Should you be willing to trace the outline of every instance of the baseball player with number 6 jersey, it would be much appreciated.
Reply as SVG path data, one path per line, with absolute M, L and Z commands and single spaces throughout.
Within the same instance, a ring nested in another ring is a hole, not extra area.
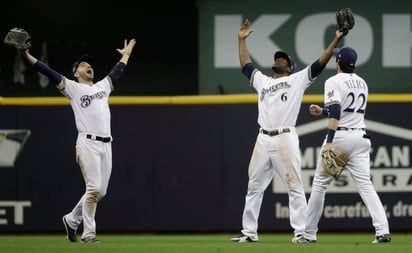
M 243 213 L 241 235 L 230 240 L 234 242 L 258 242 L 258 218 L 265 190 L 272 181 L 276 171 L 288 190 L 290 221 L 291 226 L 294 230 L 293 242 L 302 236 L 305 226 L 307 202 L 301 176 L 301 157 L 298 137 L 295 127 L 303 96 L 305 91 L 323 70 L 333 54 L 332 50 L 336 47 L 343 36 L 343 32 L 336 31 L 333 39 L 321 56 L 311 64 L 299 71 L 294 72 L 295 65 L 293 60 L 285 52 L 279 51 L 274 54 L 273 76 L 268 76 L 264 74 L 252 64 L 246 45 L 246 39 L 254 30 L 249 30 L 250 21 L 246 20 L 238 33 L 239 54 L 242 73 L 250 80 L 250 84 L 258 93 L 258 123 L 260 127 L 248 169 L 249 180 Z
M 356 52 L 352 47 L 334 48 L 334 54 L 336 57 L 336 66 L 337 74 L 329 78 L 325 81 L 324 98 L 325 109 L 313 104 L 309 107 L 310 114 L 318 116 L 323 115 L 328 116 L 328 124 L 327 134 L 323 143 L 321 151 L 326 150 L 332 150 L 346 162 L 344 169 L 350 174 L 363 202 L 366 206 L 372 219 L 372 222 L 375 229 L 375 239 L 371 242 L 376 243 L 387 243 L 391 241 L 388 221 L 385 210 L 371 180 L 370 169 L 370 159 L 371 141 L 366 132 L 366 126 L 364 120 L 367 105 L 368 95 L 368 86 L 365 80 L 354 72 L 357 56 Z M 317 241 L 318 223 L 322 215 L 324 206 L 325 194 L 327 188 L 334 178 L 323 172 L 321 157 L 319 155 L 317 163 L 315 175 L 313 180 L 312 189 L 308 202 L 308 216 L 304 236 L 298 243 L 311 243 Z
M 88 243 L 100 243 L 96 236 L 96 228 L 95 215 L 98 202 L 106 195 L 112 168 L 112 156 L 111 115 L 108 100 L 109 96 L 115 85 L 125 69 L 136 42 L 134 38 L 129 41 L 124 40 L 124 45 L 122 49 L 116 49 L 121 55 L 120 61 L 114 66 L 109 74 L 101 80 L 95 83 L 94 82 L 93 58 L 86 55 L 82 57 L 72 65 L 71 72 L 74 81 L 68 78 L 51 69 L 51 68 L 31 55 L 28 49 L 22 52 L 26 59 L 31 63 L 35 70 L 45 75 L 54 83 L 61 93 L 69 99 L 75 117 L 75 121 L 78 132 L 76 147 L 76 160 L 80 167 L 85 183 L 86 189 L 84 194 L 71 212 L 63 216 L 63 223 L 65 227 L 68 240 L 72 242 L 77 242 L 77 238 L 76 233 L 79 226 L 83 221 L 83 231 L 81 237 L 81 242 Z

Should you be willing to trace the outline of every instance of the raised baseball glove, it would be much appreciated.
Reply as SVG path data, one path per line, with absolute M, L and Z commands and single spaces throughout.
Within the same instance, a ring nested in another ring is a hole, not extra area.
M 343 171 L 346 162 L 338 156 L 331 150 L 324 150 L 321 155 L 322 157 L 322 166 L 325 173 L 334 177 L 338 177 Z
M 342 9 L 336 12 L 336 18 L 337 26 L 338 30 L 344 33 L 344 35 L 347 35 L 349 31 L 350 30 L 354 27 L 355 23 L 354 15 L 353 14 L 351 9 L 349 8 L 342 8 Z
M 20 50 L 25 50 L 31 48 L 31 37 L 29 33 L 25 30 L 20 28 L 15 27 L 15 28 L 10 29 L 6 36 L 4 40 L 4 43 L 15 47 Z

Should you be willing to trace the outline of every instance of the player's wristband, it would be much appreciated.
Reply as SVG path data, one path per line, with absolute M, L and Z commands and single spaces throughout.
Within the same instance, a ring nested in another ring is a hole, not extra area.
M 328 127 L 327 132 L 327 141 L 325 142 L 329 143 L 332 143 L 333 141 L 336 130 L 330 129 Z

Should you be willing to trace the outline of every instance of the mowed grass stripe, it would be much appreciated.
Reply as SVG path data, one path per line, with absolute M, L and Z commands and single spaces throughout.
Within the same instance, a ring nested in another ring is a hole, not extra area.
M 101 240 L 100 244 L 71 243 L 66 239 L 64 234 L 58 235 L 53 234 L 51 235 L 10 235 L 4 234 L 0 235 L 0 253 L 42 253 L 46 252 L 73 253 L 73 252 L 80 253 L 84 252 L 91 253 L 189 253 L 275 253 L 273 252 L 304 253 L 312 252 L 317 253 L 338 253 L 342 252 L 357 253 L 380 253 L 395 252 L 393 253 L 410 252 L 412 249 L 412 234 L 402 233 L 392 234 L 392 242 L 388 244 L 372 244 L 374 233 L 356 233 L 332 234 L 322 233 L 318 235 L 318 242 L 313 244 L 295 244 L 291 243 L 292 235 L 281 233 L 261 233 L 259 243 L 234 243 L 229 241 L 231 237 L 237 236 L 237 234 L 118 234 L 101 234 L 97 237 Z

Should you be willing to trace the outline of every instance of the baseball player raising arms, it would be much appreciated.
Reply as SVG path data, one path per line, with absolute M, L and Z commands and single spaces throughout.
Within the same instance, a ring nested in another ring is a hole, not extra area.
M 22 51 L 25 58 L 33 65 L 34 69 L 48 77 L 57 87 L 61 93 L 69 99 L 74 113 L 76 126 L 78 131 L 76 147 L 76 159 L 80 167 L 86 186 L 86 191 L 72 211 L 63 217 L 63 223 L 65 227 L 68 239 L 72 242 L 77 242 L 76 231 L 79 226 L 83 221 L 83 232 L 81 238 L 81 242 L 90 243 L 98 243 L 99 241 L 96 237 L 96 231 L 95 214 L 98 201 L 106 195 L 112 168 L 112 158 L 111 141 L 112 141 L 110 121 L 111 116 L 108 102 L 108 98 L 117 81 L 125 69 L 136 42 L 134 38 L 129 41 L 124 40 L 124 47 L 116 50 L 122 55 L 120 61 L 116 64 L 108 75 L 98 82 L 94 83 L 94 74 L 92 58 L 88 56 L 84 56 L 72 65 L 72 74 L 75 81 L 68 78 L 51 69 L 45 64 L 31 55 L 28 50 Z
M 322 150 L 332 150 L 339 156 L 346 161 L 345 169 L 350 174 L 359 193 L 371 216 L 376 235 L 372 243 L 386 243 L 391 241 L 387 217 L 384 208 L 378 195 L 371 181 L 370 172 L 370 156 L 371 142 L 370 138 L 366 133 L 364 119 L 367 105 L 368 93 L 368 87 L 366 82 L 354 72 L 357 56 L 356 52 L 352 47 L 334 48 L 334 53 L 336 56 L 336 64 L 337 74 L 331 77 L 325 81 L 324 92 L 324 101 L 325 109 L 317 105 L 310 105 L 309 110 L 312 115 L 326 115 L 329 117 L 327 135 L 322 146 Z M 320 155 L 317 162 L 315 175 L 310 196 L 308 203 L 308 214 L 304 236 L 297 242 L 301 243 L 316 242 L 317 238 L 318 224 L 323 211 L 326 188 L 331 183 L 334 178 L 324 173 L 322 167 Z
M 230 240 L 234 242 L 258 242 L 258 218 L 265 190 L 273 179 L 276 171 L 288 189 L 290 221 L 291 226 L 294 230 L 294 237 L 291 242 L 295 242 L 302 237 L 305 226 L 307 203 L 301 177 L 301 157 L 298 136 L 295 129 L 296 122 L 304 92 L 322 71 L 332 56 L 332 50 L 336 47 L 343 36 L 342 32 L 337 31 L 334 38 L 319 59 L 315 60 L 312 64 L 299 71 L 294 73 L 294 61 L 285 52 L 279 51 L 274 54 L 274 63 L 272 67 L 275 75 L 271 76 L 265 75 L 252 64 L 246 45 L 245 40 L 254 30 L 249 30 L 250 20 L 245 20 L 238 34 L 240 64 L 243 73 L 250 81 L 250 85 L 258 92 L 258 123 L 260 128 L 249 165 L 248 172 L 249 177 L 248 186 L 243 213 L 241 235 Z

